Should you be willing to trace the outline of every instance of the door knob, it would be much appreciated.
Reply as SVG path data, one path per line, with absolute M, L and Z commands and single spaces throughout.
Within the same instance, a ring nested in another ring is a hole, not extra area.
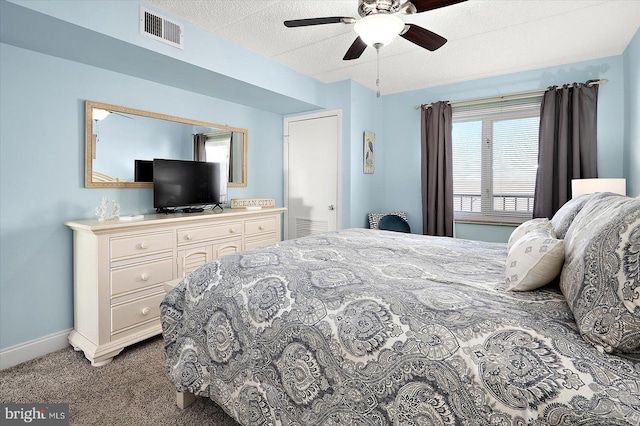
M 335 210 L 335 206 L 333 205 L 329 205 L 328 208 L 328 210 L 332 210 L 331 211 Z

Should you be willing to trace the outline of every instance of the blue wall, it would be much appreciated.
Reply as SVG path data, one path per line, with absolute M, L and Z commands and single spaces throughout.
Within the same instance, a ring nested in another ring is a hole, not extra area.
M 139 34 L 139 8 L 146 5 L 139 1 L 83 0 L 0 0 L 0 40 L 4 43 L 117 72 L 228 101 L 279 113 L 292 113 L 315 109 L 324 104 L 324 92 L 322 83 L 260 55 L 183 21 L 185 38 L 184 48 L 180 49 Z
M 355 227 L 368 227 L 368 213 L 372 211 L 381 211 L 384 204 L 385 192 L 384 180 L 385 176 L 385 158 L 376 156 L 374 174 L 365 174 L 363 161 L 364 141 L 364 131 L 369 131 L 376 134 L 374 156 L 381 147 L 388 143 L 393 143 L 384 138 L 382 114 L 383 100 L 376 97 L 374 92 L 358 83 L 352 82 L 351 105 L 350 153 L 351 185 L 349 196 L 351 205 L 350 226 Z
M 623 177 L 624 139 L 624 77 L 623 60 L 620 55 L 601 59 L 477 80 L 391 95 L 384 97 L 384 139 L 391 142 L 383 146 L 381 156 L 387 159 L 389 167 L 385 176 L 386 191 L 385 208 L 407 211 L 413 231 L 422 233 L 420 174 L 420 110 L 413 108 L 417 105 L 443 100 L 452 101 L 532 90 L 575 82 L 584 82 L 591 79 L 605 78 L 611 80 L 599 90 L 598 125 L 598 164 L 600 177 Z M 490 241 L 506 241 L 514 227 L 462 224 L 456 224 L 456 236 L 461 238 L 480 239 Z
M 152 189 L 84 189 L 84 99 L 92 100 L 249 129 L 249 161 L 251 165 L 264 164 L 268 167 L 249 167 L 247 188 L 229 188 L 230 197 L 274 196 L 278 205 L 283 205 L 282 148 L 282 115 L 255 109 L 109 71 L 6 45 L 0 43 L 0 114 L 2 118 L 0 129 L 0 207 L 1 238 L 0 297 L 1 349 L 10 346 L 72 327 L 72 233 L 63 223 L 68 220 L 94 217 L 94 210 L 103 196 L 120 201 L 123 215 L 152 212 Z
M 419 111 L 412 106 L 441 99 L 456 100 L 525 90 L 601 77 L 611 80 L 600 92 L 599 163 L 601 176 L 621 176 L 623 164 L 632 189 L 640 193 L 638 109 L 638 55 L 640 42 L 638 34 L 622 56 L 374 98 L 373 92 L 355 82 L 346 81 L 325 85 L 189 25 L 189 32 L 196 35 L 184 52 L 141 37 L 121 24 L 124 18 L 138 15 L 138 2 L 17 1 L 11 3 L 1 0 L 0 53 L 0 203 L 0 350 L 73 327 L 72 232 L 63 225 L 66 220 L 91 217 L 103 196 L 120 201 L 123 215 L 152 211 L 151 189 L 84 189 L 84 103 L 86 99 L 249 129 L 249 167 L 247 188 L 230 188 L 230 197 L 272 196 L 282 205 L 283 118 L 287 114 L 297 114 L 322 108 L 342 110 L 342 227 L 366 227 L 366 213 L 375 210 L 406 210 L 414 232 L 421 232 L 420 193 Z M 467 226 L 457 226 L 458 236 L 505 241 L 511 228 Z M 372 176 L 362 172 L 363 131 L 376 132 L 376 170 Z M 30 39 L 25 27 L 36 24 L 51 31 L 50 42 Z M 164 72 L 146 69 L 139 57 L 161 66 Z M 75 50 L 60 46 L 63 39 L 73 39 Z
M 623 53 L 625 76 L 625 162 L 625 175 L 627 178 L 627 194 L 636 197 L 640 196 L 640 30 L 638 30 L 629 44 Z

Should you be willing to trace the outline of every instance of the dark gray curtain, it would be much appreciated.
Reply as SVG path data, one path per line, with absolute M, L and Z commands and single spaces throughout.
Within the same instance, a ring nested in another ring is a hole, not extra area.
M 203 134 L 193 134 L 193 143 L 194 161 L 206 161 L 206 154 L 205 145 L 207 140 L 207 136 Z
M 538 163 L 534 200 L 533 218 L 544 217 L 551 218 L 559 208 L 571 198 L 571 180 L 582 178 L 597 178 L 597 108 L 598 84 L 590 86 L 588 82 L 583 84 L 566 85 L 562 87 L 550 87 L 545 93 L 541 104 Z
M 445 236 L 453 237 L 453 182 L 452 159 L 452 110 L 450 104 L 441 101 L 433 104 L 427 108 L 422 107 L 421 126 L 422 191 L 423 223 L 423 231 L 424 235 Z

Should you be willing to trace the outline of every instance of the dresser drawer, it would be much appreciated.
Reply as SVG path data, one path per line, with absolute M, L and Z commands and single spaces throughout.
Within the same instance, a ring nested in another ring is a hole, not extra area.
M 130 302 L 115 306 L 111 308 L 111 332 L 114 334 L 126 329 L 158 318 L 160 313 L 160 304 L 164 296 L 164 292 Z
M 211 226 L 179 229 L 177 232 L 178 236 L 178 245 L 193 244 L 191 243 L 227 237 L 241 235 L 242 229 L 242 222 L 227 222 L 229 223 Z
M 158 233 L 141 234 L 132 236 L 112 238 L 110 241 L 111 259 L 116 260 L 124 258 L 152 254 L 172 250 L 172 232 L 162 232 Z
M 274 233 L 277 228 L 277 224 L 276 217 L 268 217 L 268 218 L 252 220 L 246 220 L 244 229 L 245 233 L 245 236 L 249 236 L 261 234 L 266 233 Z
M 126 267 L 127 268 L 113 269 L 111 272 L 111 295 L 115 296 L 147 287 L 160 284 L 173 279 L 173 261 L 171 257 L 163 260 L 150 261 L 145 263 Z
M 245 250 L 262 246 L 275 243 L 279 241 L 279 239 L 275 235 L 268 234 L 248 239 L 245 240 L 244 247 Z

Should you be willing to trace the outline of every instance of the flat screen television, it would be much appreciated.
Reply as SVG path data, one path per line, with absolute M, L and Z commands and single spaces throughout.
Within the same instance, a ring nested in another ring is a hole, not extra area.
M 154 207 L 158 212 L 169 212 L 178 210 L 186 212 L 202 211 L 205 206 L 219 207 L 228 201 L 226 167 L 224 163 L 216 163 L 180 160 L 153 159 Z
M 134 162 L 134 182 L 153 182 L 153 160 L 137 160 L 137 158 Z

